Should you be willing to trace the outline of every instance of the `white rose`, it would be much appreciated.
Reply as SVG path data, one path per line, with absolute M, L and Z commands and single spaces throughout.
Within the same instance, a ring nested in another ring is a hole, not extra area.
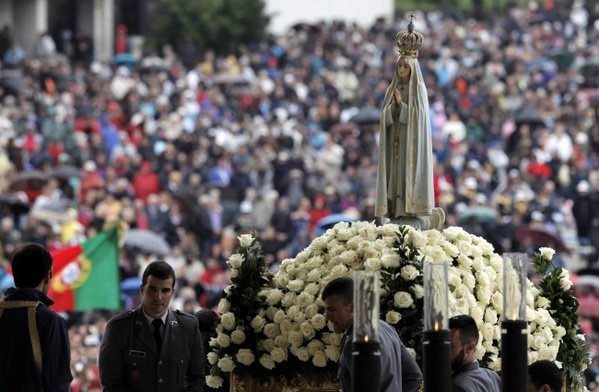
M 406 292 L 402 291 L 400 291 L 394 294 L 394 303 L 396 307 L 401 308 L 406 308 L 410 307 L 413 303 L 414 302 L 410 294 Z
M 300 326 L 300 330 L 304 336 L 306 340 L 308 340 L 312 339 L 315 335 L 315 331 L 313 325 L 306 321 L 303 321 Z
M 452 258 L 457 258 L 460 253 L 460 252 L 457 246 L 448 242 L 444 242 L 446 243 L 443 243 L 443 248 L 446 254 Z
M 337 237 L 339 241 L 346 241 L 353 237 L 352 231 L 346 228 L 341 228 L 337 230 L 335 230 L 336 234 Z
M 289 290 L 298 293 L 302 291 L 303 291 L 304 287 L 305 286 L 303 281 L 299 279 L 293 279 L 295 280 L 291 280 L 287 286 Z
M 269 306 L 273 306 L 279 303 L 283 297 L 283 292 L 279 289 L 270 289 L 268 293 L 266 300 L 266 301 Z
M 254 240 L 250 234 L 243 234 L 238 237 L 239 242 L 241 247 L 247 248 L 251 246 Z
M 236 355 L 236 358 L 238 362 L 244 365 L 248 366 L 254 362 L 255 361 L 255 357 L 253 352 L 249 349 L 240 349 Z
M 219 302 L 218 307 L 219 313 L 224 314 L 228 312 L 229 312 L 231 305 L 229 301 L 224 298 L 222 298 Z
M 324 328 L 326 325 L 326 319 L 324 315 L 320 314 L 315 314 L 310 320 L 310 322 L 316 330 L 320 330 Z
M 417 278 L 420 274 L 420 272 L 412 265 L 407 265 L 402 268 L 400 274 L 402 278 L 406 280 L 411 281 Z
M 230 256 L 228 263 L 232 268 L 240 268 L 244 260 L 244 256 L 238 253 Z
M 476 278 L 471 274 L 463 274 L 462 276 L 463 280 L 463 284 L 471 291 L 473 290 L 476 284 Z
M 231 269 L 230 274 L 231 278 L 237 278 L 239 274 L 239 270 L 237 269 Z
M 224 328 L 229 330 L 229 331 L 235 328 L 235 316 L 232 312 L 228 312 L 228 313 L 223 314 L 220 320 L 221 323 Z
M 481 257 L 483 254 L 483 250 L 478 246 L 472 246 L 472 257 Z
M 273 338 L 278 335 L 279 335 L 280 329 L 278 325 L 273 323 L 269 323 L 264 326 L 263 331 L 264 335 L 269 338 Z
M 231 340 L 234 344 L 238 344 L 238 345 L 244 342 L 246 338 L 245 333 L 242 331 L 237 329 L 231 333 Z
M 229 346 L 230 344 L 230 339 L 229 335 L 223 334 L 224 333 L 219 333 L 216 338 L 218 345 L 219 346 L 224 348 Z
M 395 253 L 385 252 L 381 258 L 381 263 L 382 261 L 383 266 L 388 267 L 395 268 L 399 267 L 400 263 L 400 259 L 398 254 Z
M 542 257 L 548 260 L 552 260 L 555 253 L 555 250 L 551 248 L 545 247 L 541 247 L 539 250 L 541 254 Z
M 285 319 L 286 315 L 284 311 L 285 310 L 279 309 L 275 314 L 273 318 L 273 320 L 275 323 L 279 324 Z
M 306 291 L 302 291 L 297 297 L 297 305 L 301 308 L 306 308 L 306 307 L 314 302 L 314 296 Z
M 297 294 L 296 296 L 296 294 L 292 292 L 287 292 L 283 297 L 281 301 L 281 305 L 282 305 L 285 307 L 289 307 L 293 305 L 296 301 Z
M 441 248 L 437 247 L 432 247 L 429 255 L 432 261 L 436 263 L 447 262 L 448 258 L 446 254 Z
M 272 358 L 270 354 L 264 354 L 260 357 L 259 361 L 261 365 L 267 369 L 271 370 L 275 368 L 275 363 Z
M 291 331 L 288 335 L 287 339 L 289 343 L 293 346 L 301 346 L 304 340 L 303 334 L 297 331 Z
M 339 261 L 343 264 L 348 265 L 352 265 L 358 259 L 358 255 L 355 250 L 349 249 L 341 253 L 338 257 Z M 348 246 L 349 248 L 349 243 Z
M 424 296 L 424 289 L 422 285 L 416 284 L 411 287 L 410 288 L 410 289 L 413 293 L 415 298 L 418 299 L 423 298 Z
M 324 347 L 324 343 L 319 340 L 312 340 L 312 341 L 308 343 L 308 351 L 310 351 L 310 355 L 314 355 L 315 354 L 319 351 L 323 351 L 325 346 Z
M 330 273 L 330 278 L 331 280 L 338 277 L 343 276 L 349 276 L 349 269 L 344 265 L 342 264 L 341 264 L 334 266 Z
M 283 336 L 284 335 L 286 336 L 292 331 L 293 327 L 293 326 L 290 320 L 288 319 L 284 319 L 279 324 L 280 330 Z
M 398 312 L 394 311 L 390 311 L 388 312 L 387 313 L 385 319 L 386 322 L 393 325 L 394 324 L 398 323 L 401 319 L 401 314 Z
M 461 253 L 467 256 L 471 256 L 472 254 L 472 246 L 469 242 L 465 241 L 459 241 L 457 244 L 457 246 L 460 252 Z
M 381 269 L 382 263 L 380 259 L 378 258 L 368 258 L 364 263 L 364 269 L 367 270 L 374 271 L 379 270 Z
M 477 306 L 470 309 L 470 316 L 475 320 L 477 324 L 481 324 L 483 321 L 484 312 L 484 308 L 480 307 L 481 306 Z
M 256 332 L 260 332 L 266 323 L 266 320 L 262 317 L 258 315 L 254 317 L 251 322 L 251 326 L 254 330 Z
M 323 350 L 315 353 L 312 359 L 312 364 L 317 367 L 326 367 L 327 363 L 327 357 Z
M 222 371 L 227 372 L 231 372 L 236 366 L 234 362 L 231 358 L 231 357 L 227 355 L 223 358 L 221 358 L 218 362 L 218 366 Z
M 540 296 L 538 298 L 537 296 L 536 302 L 537 308 L 548 309 L 550 305 L 550 301 L 547 298 Z
M 410 241 L 414 246 L 418 248 L 422 247 L 426 245 L 428 241 L 427 237 L 420 232 L 420 231 L 412 229 L 409 234 Z
M 337 362 L 339 358 L 340 354 L 340 350 L 338 346 L 334 346 L 330 345 L 326 347 L 324 351 L 327 357 L 330 361 Z
M 312 270 L 316 269 L 321 265 L 323 264 L 323 261 L 322 257 L 318 256 L 312 256 L 305 262 L 303 268 L 306 270 Z M 318 281 L 318 277 L 317 279 L 311 281 Z
M 274 278 L 275 283 L 277 287 L 285 287 L 288 285 L 289 279 L 287 275 L 280 273 L 282 274 L 277 274 Z
M 287 358 L 287 350 L 283 348 L 279 347 L 275 347 L 271 353 L 270 353 L 272 358 L 274 362 L 280 363 L 286 360 Z
M 297 349 L 294 354 L 299 360 L 303 362 L 307 362 L 310 358 L 311 356 L 309 350 L 305 347 L 301 347 Z
M 288 348 L 290 345 L 289 343 L 286 335 L 277 335 L 279 336 L 275 337 L 274 342 L 276 346 L 284 348 Z
M 271 306 L 267 308 L 266 312 L 266 316 L 269 320 L 273 320 L 274 319 L 274 315 L 279 311 L 279 308 L 272 306 Z
M 270 339 L 265 339 L 261 341 L 260 342 L 264 350 L 270 352 L 273 350 L 274 350 L 275 346 L 274 340 L 269 338 Z
M 207 386 L 214 389 L 218 389 L 218 388 L 222 387 L 223 382 L 223 378 L 219 376 L 207 375 L 205 381 Z
M 560 279 L 559 283 L 560 287 L 563 291 L 567 291 L 571 288 L 573 283 L 572 282 L 569 277 L 570 276 L 568 271 L 564 269 L 563 268 L 560 275 Z
M 312 303 L 305 308 L 304 313 L 307 319 L 311 319 L 312 317 L 318 313 L 319 309 L 318 305 L 317 305 L 314 303 Z
M 310 271 L 307 278 L 308 282 L 317 282 L 319 281 L 321 277 L 320 271 L 318 268 L 314 268 L 310 270 Z
M 213 365 L 217 363 L 219 358 L 217 353 L 212 351 L 207 354 L 207 359 L 209 363 L 209 364 Z

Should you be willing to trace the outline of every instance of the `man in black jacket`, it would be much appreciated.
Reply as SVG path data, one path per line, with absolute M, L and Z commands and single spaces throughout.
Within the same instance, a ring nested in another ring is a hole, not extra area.
M 23 246 L 15 252 L 12 261 L 12 270 L 16 287 L 8 290 L 4 299 L 0 301 L 0 389 L 9 391 L 36 392 L 40 391 L 67 392 L 73 378 L 70 369 L 70 346 L 65 320 L 48 307 L 54 303 L 47 296 L 52 276 L 52 256 L 43 246 L 31 243 Z

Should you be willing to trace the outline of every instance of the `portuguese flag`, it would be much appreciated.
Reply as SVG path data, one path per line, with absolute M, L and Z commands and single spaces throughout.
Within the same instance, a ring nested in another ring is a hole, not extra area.
M 121 308 L 120 301 L 120 284 L 118 262 L 118 236 L 116 227 L 102 232 L 79 245 L 72 246 L 52 253 L 53 259 L 53 277 L 48 295 L 56 303 L 51 307 L 55 312 L 68 311 L 83 311 L 93 309 L 117 310 Z

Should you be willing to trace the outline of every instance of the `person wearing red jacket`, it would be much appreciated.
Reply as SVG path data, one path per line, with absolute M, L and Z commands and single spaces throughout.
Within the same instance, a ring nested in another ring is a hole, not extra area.
M 147 197 L 151 194 L 159 194 L 161 190 L 160 182 L 159 177 L 152 169 L 152 164 L 148 161 L 144 161 L 141 166 L 141 170 L 134 175 L 132 183 L 133 188 L 135 193 L 135 197 L 141 199 L 146 203 Z

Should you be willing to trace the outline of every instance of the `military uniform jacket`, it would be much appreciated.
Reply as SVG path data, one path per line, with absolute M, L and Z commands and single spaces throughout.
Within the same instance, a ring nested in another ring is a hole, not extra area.
M 151 325 L 147 321 L 140 306 L 135 310 L 112 318 L 108 323 L 101 344 L 99 358 L 100 381 L 105 392 L 170 392 L 188 391 L 202 392 L 205 380 L 205 360 L 197 321 L 194 316 L 181 312 L 168 310 L 163 337 L 161 353 L 159 352 L 153 337 Z
M 501 392 L 502 390 L 500 376 L 494 371 L 490 369 L 480 367 L 478 362 L 474 361 L 459 368 L 452 376 L 452 392 Z
M 416 362 L 403 344 L 395 328 L 383 321 L 379 319 L 379 333 L 380 347 L 379 349 L 381 361 L 380 392 L 414 392 L 418 390 L 423 378 L 422 373 Z M 338 377 L 341 383 L 343 392 L 351 392 L 352 388 L 351 373 L 352 375 L 352 345 L 353 325 L 352 323 L 344 335 L 344 339 L 341 344 L 342 349 L 339 360 L 338 366 Z

